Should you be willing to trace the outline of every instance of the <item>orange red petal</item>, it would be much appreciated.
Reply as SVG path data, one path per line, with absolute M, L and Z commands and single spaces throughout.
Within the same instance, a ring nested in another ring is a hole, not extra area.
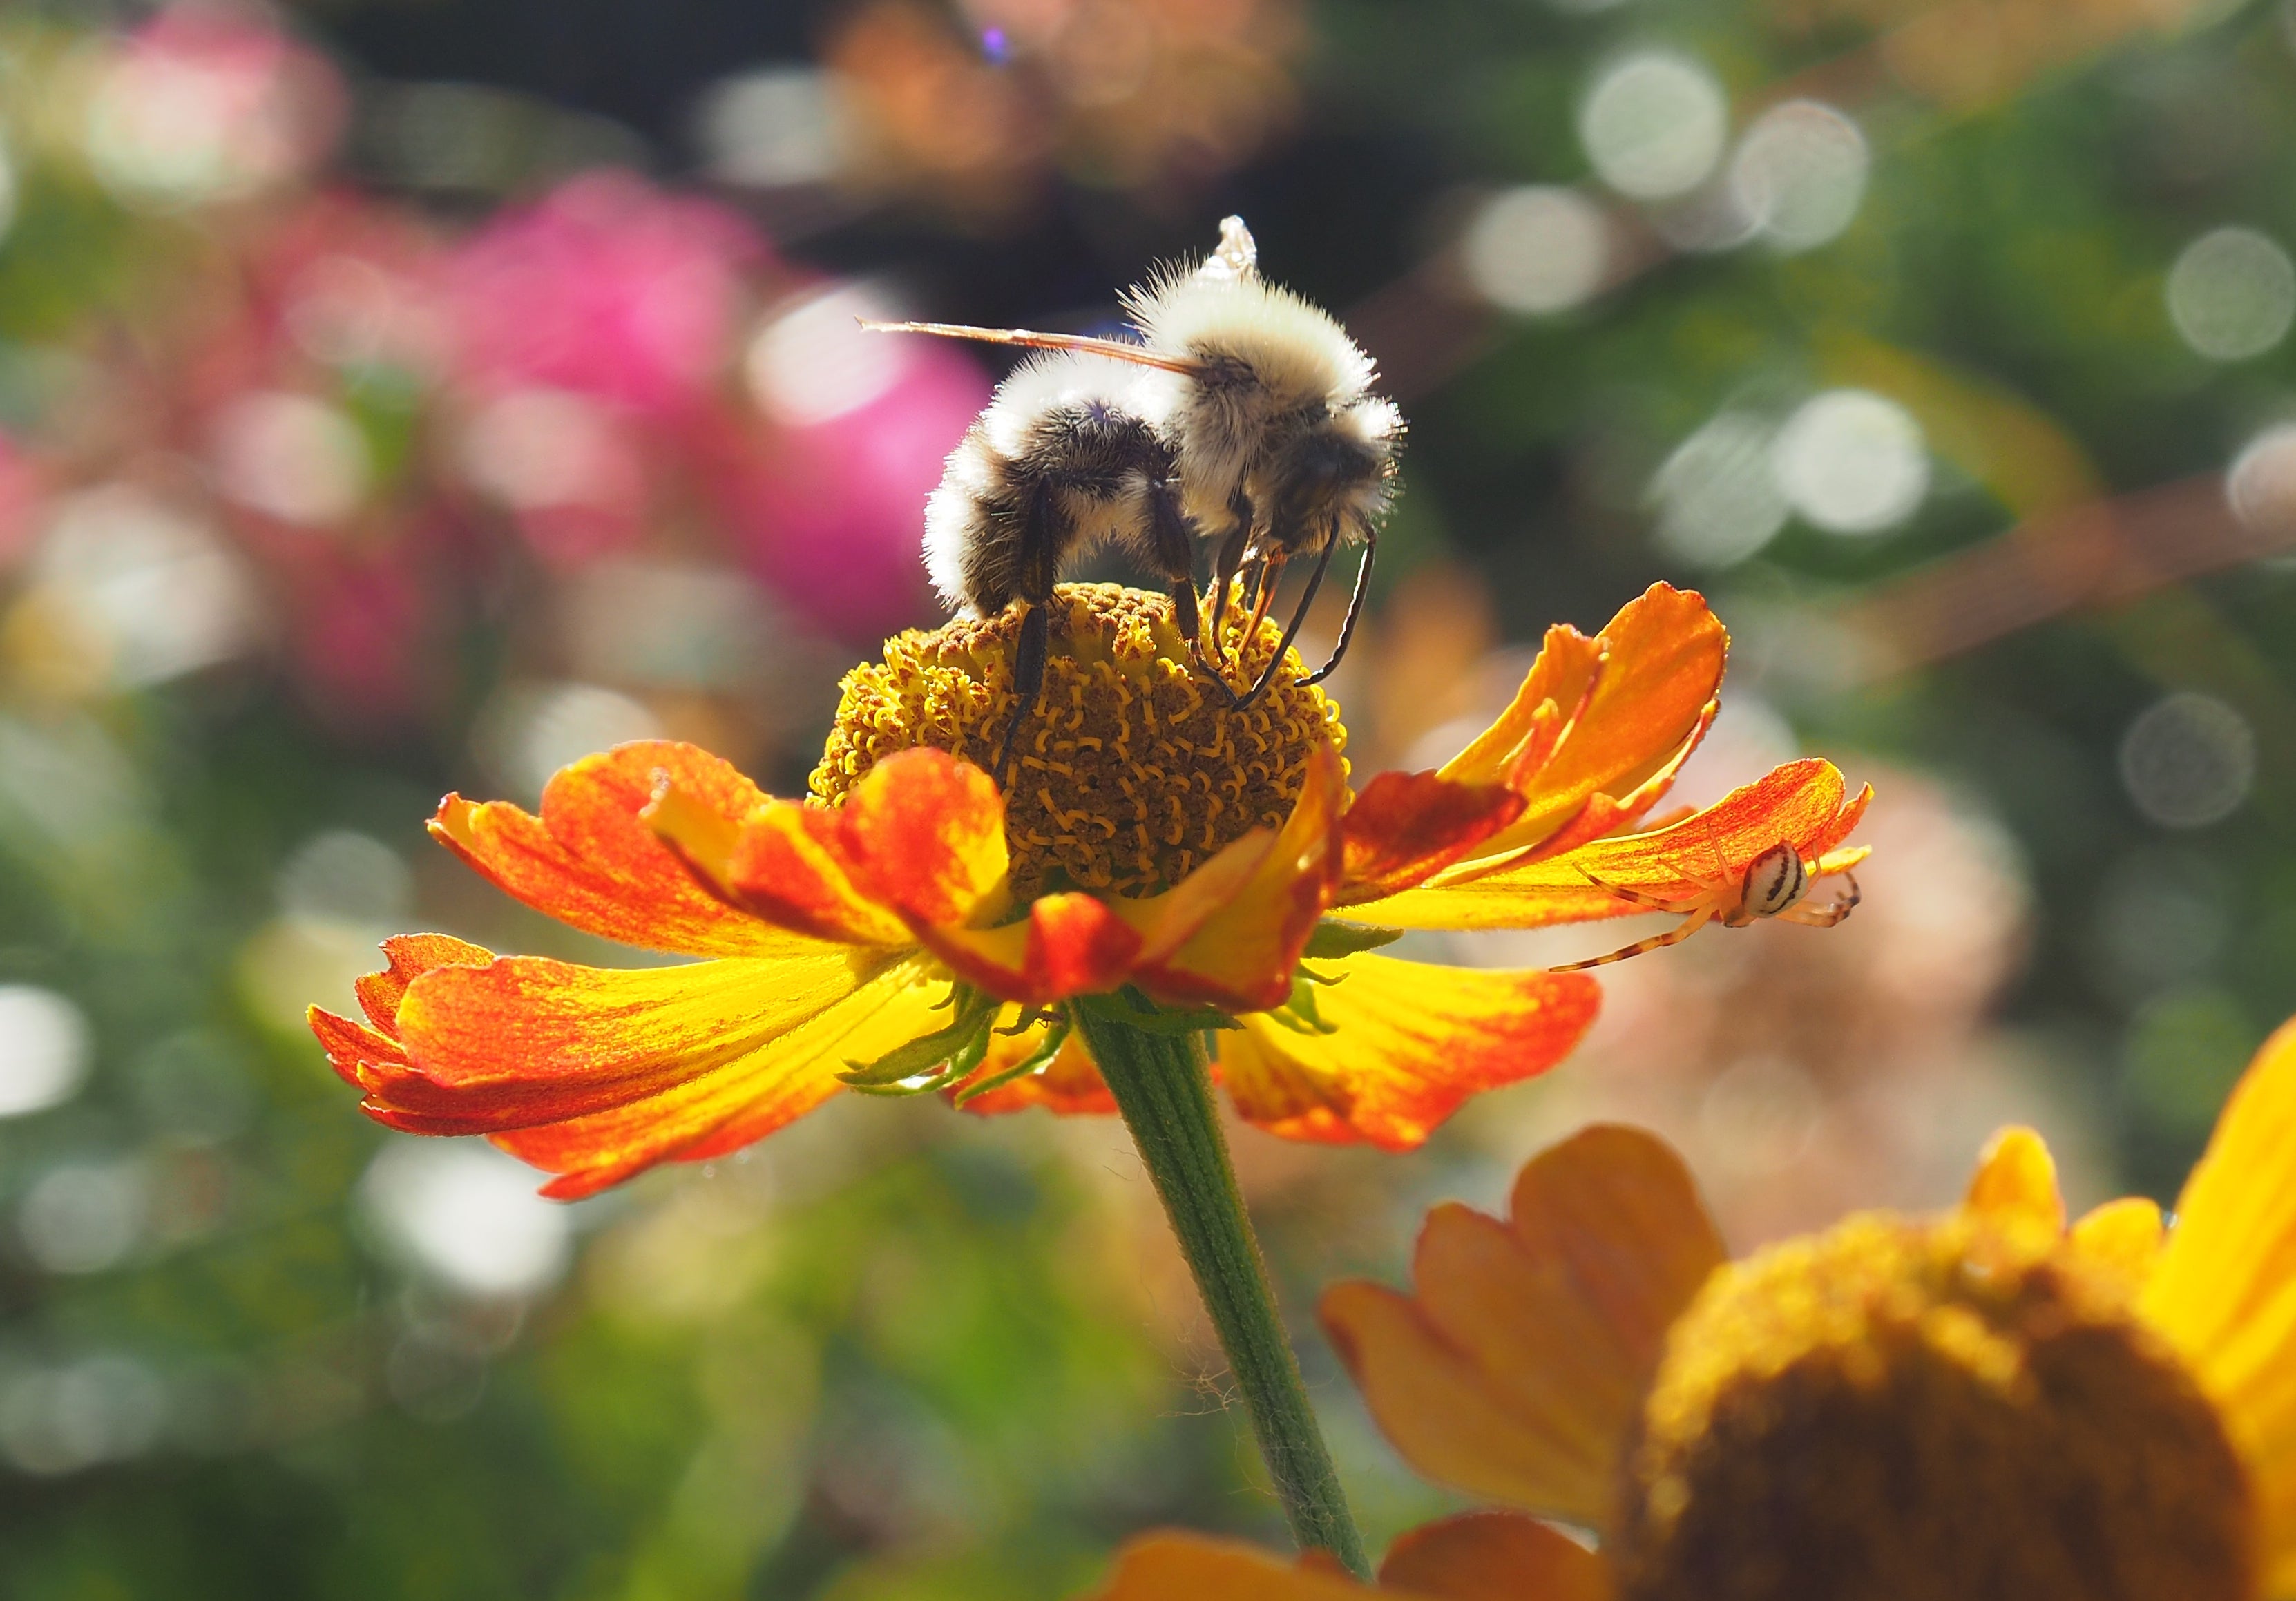
M 1485 971 L 1419 964 L 1361 953 L 1320 966 L 1340 981 L 1314 989 L 1316 1010 L 1332 1032 L 1302 1031 L 1267 1012 L 1243 1015 L 1242 1030 L 1221 1032 L 1218 1047 L 1226 1083 L 1241 1116 L 1284 1137 L 1332 1143 L 1366 1142 L 1392 1151 L 1414 1148 L 1472 1096 L 1544 1072 L 1568 1054 L 1591 1023 L 1599 1007 L 1599 988 L 1583 974 Z
M 626 943 L 685 955 L 730 956 L 769 955 L 788 948 L 789 937 L 710 893 L 658 839 L 643 817 L 659 787 L 671 784 L 726 816 L 742 816 L 766 799 L 754 784 L 725 761 L 688 743 L 652 740 L 623 745 L 560 769 L 545 787 L 538 817 L 508 802 L 473 803 L 455 793 L 443 800 L 430 827 L 432 833 L 477 871 L 516 899 L 576 928 Z
M 1546 766 L 1563 734 L 1584 710 L 1603 662 L 1602 639 L 1586 636 L 1569 624 L 1551 625 L 1538 655 L 1507 709 L 1463 751 L 1438 771 L 1445 780 L 1463 784 L 1513 783 Z
M 880 760 L 860 781 L 837 813 L 845 859 L 868 892 L 899 910 L 913 926 L 956 925 L 998 908 L 986 903 L 1002 893 L 1008 861 L 1002 800 L 990 776 L 975 766 L 932 748 L 918 747 Z
M 364 1091 L 372 1076 L 406 1068 L 406 1057 L 398 1035 L 396 1014 L 408 985 L 425 973 L 447 965 L 481 966 L 496 959 L 488 949 L 443 934 L 411 934 L 390 937 L 381 943 L 387 967 L 357 980 L 353 989 L 368 1020 L 364 1024 L 311 1006 L 305 1016 L 338 1076 Z
M 862 964 L 834 954 L 791 961 L 732 958 L 680 966 L 625 970 L 591 968 L 531 956 L 499 958 L 486 967 L 448 966 L 428 973 L 409 986 L 397 1020 L 410 1071 L 374 1095 L 398 1110 L 483 1119 L 493 1131 L 554 1122 L 655 1096 L 686 1080 L 703 1076 L 825 1009 L 875 975 Z
M 1214 909 L 1191 935 L 1166 956 L 1146 948 L 1133 981 L 1158 1000 L 1181 1006 L 1210 1005 L 1243 1012 L 1282 1004 L 1289 994 L 1292 973 L 1322 914 L 1332 903 L 1343 867 L 1340 820 L 1345 796 L 1344 771 L 1336 751 L 1327 743 L 1311 759 L 1302 792 L 1272 848 L 1252 860 L 1251 870 L 1228 901 Z
M 1630 821 L 1660 797 L 1671 775 L 1710 724 L 1727 653 L 1728 636 L 1702 595 L 1659 583 L 1622 608 L 1592 643 L 1567 628 L 1554 629 L 1514 702 L 1490 731 L 1440 772 L 1454 782 L 1507 782 L 1526 796 L 1524 815 L 1487 845 L 1495 853 L 1537 844 L 1563 827 L 1600 795 L 1636 803 L 1607 809 L 1611 828 Z
M 1641 909 L 1602 886 L 1611 885 L 1663 899 L 1686 899 L 1723 879 L 1742 875 L 1757 856 L 1782 842 L 1792 844 L 1823 873 L 1841 871 L 1862 858 L 1863 851 L 1837 851 L 1872 798 L 1870 785 L 1847 799 L 1840 771 L 1823 759 L 1808 759 L 1782 766 L 1704 810 L 1664 829 L 1596 839 L 1568 852 L 1488 869 L 1471 859 L 1417 889 L 1352 908 L 1350 915 L 1374 924 L 1414 928 L 1529 927 L 1630 915 Z
M 1338 902 L 1370 899 L 1416 885 L 1461 858 L 1514 821 L 1525 809 L 1522 797 L 1503 784 L 1461 784 L 1431 773 L 1381 772 L 1348 808 L 1341 819 L 1343 872 Z
M 1139 933 L 1109 905 L 1090 895 L 1070 892 L 1037 897 L 1023 921 L 987 929 L 939 926 L 919 922 L 914 931 L 920 944 L 965 981 L 1002 998 L 1028 1005 L 1046 1005 L 1077 995 L 1108 991 L 1124 983 L 1143 945 Z
M 841 833 L 836 814 L 797 802 L 771 799 L 736 819 L 713 810 L 704 801 L 672 785 L 663 788 L 644 815 L 651 826 L 702 883 L 719 898 L 777 926 L 816 939 L 843 943 L 892 946 L 912 942 L 906 923 L 857 886 L 842 858 Z

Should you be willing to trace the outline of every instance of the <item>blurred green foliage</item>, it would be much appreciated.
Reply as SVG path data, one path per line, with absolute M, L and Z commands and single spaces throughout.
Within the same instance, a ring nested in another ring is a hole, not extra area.
M 1414 566 L 1453 557 L 1480 575 L 1505 636 L 1522 641 L 1558 617 L 1590 625 L 1652 578 L 1700 580 L 1740 634 L 1733 685 L 1774 706 L 1810 743 L 1934 776 L 2006 825 L 2034 891 L 2032 948 L 2005 1014 L 2053 1055 L 2128 1185 L 2172 1194 L 2239 1065 L 2296 996 L 2296 564 L 2284 554 L 2146 587 L 2105 609 L 2044 604 L 2030 624 L 1861 676 L 1841 648 L 1889 635 L 1890 581 L 2076 504 L 2214 474 L 2296 406 L 2291 341 L 2213 359 L 2178 335 L 2165 285 L 2188 243 L 2226 225 L 2296 242 L 2296 57 L 2284 7 L 2213 4 L 2164 24 L 2043 0 L 1993 6 L 1324 2 L 1302 12 L 1295 119 L 1234 170 L 1112 192 L 1046 177 L 1030 205 L 956 219 L 899 195 L 760 212 L 792 257 L 902 275 L 952 315 L 1014 320 L 1102 302 L 1152 254 L 1201 246 L 1222 209 L 1243 206 L 1277 275 L 1345 309 L 1404 284 L 1381 355 L 1410 382 L 1409 492 L 1382 600 Z M 474 1295 L 393 1241 L 365 1176 L 383 1145 L 296 1022 L 302 1000 L 332 1001 L 406 900 L 321 926 L 283 911 L 281 876 L 326 831 L 357 831 L 411 864 L 414 912 L 497 945 L 597 956 L 464 880 L 418 833 L 432 796 L 473 777 L 473 720 L 500 682 L 547 656 L 504 574 L 480 562 L 429 717 L 383 733 L 316 716 L 288 679 L 242 662 L 123 694 L 49 694 L 20 674 L 0 695 L 0 982 L 63 996 L 86 1022 L 94 1072 L 77 1096 L 0 1123 L 0 1594 L 37 1601 L 136 1597 L 1013 1597 L 1075 1591 L 1127 1532 L 1167 1521 L 1274 1538 L 1249 1457 L 1126 1182 L 1104 1173 L 1121 1131 L 978 1123 L 934 1106 L 839 1105 L 743 1160 L 661 1175 L 570 1213 L 578 1251 L 563 1281 Z M 176 281 L 220 247 L 200 217 L 125 204 L 45 149 L 32 103 L 124 10 L 15 4 L 4 12 L 12 222 L 0 245 L 0 425 L 33 440 L 75 373 L 144 371 Z M 1748 238 L 1669 245 L 1664 212 L 1603 195 L 1574 120 L 1590 84 L 1616 60 L 1656 46 L 1702 60 L 1744 122 L 1797 92 L 1839 103 L 1870 148 L 1863 195 L 1840 236 L 1793 253 Z M 1681 444 L 1725 411 L 1781 429 L 1813 393 L 1843 386 L 1889 395 L 1921 428 L 1932 480 L 1917 509 L 1875 537 L 1842 537 L 1794 513 L 1753 550 L 1703 568 L 1653 542 L 1652 482 Z M 1445 1139 L 1410 1159 L 1314 1153 L 1329 1175 L 1261 1191 L 1286 1301 L 1375 1539 L 1447 1502 L 1396 1471 L 1304 1320 L 1316 1285 L 1340 1271 L 1396 1272 L 1413 1219 L 1438 1194 L 1494 1195 L 1503 1157 Z M 1458 287 L 1458 231 L 1499 190 L 1576 185 L 1619 230 L 1614 281 L 1547 316 L 1503 315 Z M 2230 804 L 2140 786 L 2139 718 L 2173 691 L 2229 706 L 2254 756 Z M 426 67 L 391 8 L 324 7 L 302 25 L 403 78 L 455 76 L 456 21 L 499 44 L 501 7 L 425 7 Z M 2051 46 L 1956 90 L 1890 61 L 1883 42 L 1940 16 L 1972 29 L 2013 12 Z M 412 403 L 366 389 L 357 418 L 387 474 L 422 460 Z M 670 178 L 691 177 L 678 120 L 699 80 L 631 111 Z M 30 531 L 0 533 L 0 595 L 21 585 Z M 582 74 L 519 87 L 594 118 Z M 126 380 L 86 402 L 129 415 L 151 398 Z M 453 218 L 499 195 L 398 196 Z M 702 7 L 664 20 L 705 41 L 728 23 Z M 354 137 L 342 181 L 390 186 Z M 2182 549 L 2175 516 L 2137 530 L 2148 553 Z M 2296 487 L 2261 514 L 2295 548 Z M 570 50 L 612 30 L 570 10 Z M 767 759 L 801 774 L 805 731 Z

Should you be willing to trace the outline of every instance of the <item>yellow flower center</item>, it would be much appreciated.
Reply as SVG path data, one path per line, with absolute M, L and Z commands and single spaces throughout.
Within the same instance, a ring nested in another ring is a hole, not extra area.
M 2250 1601 L 2253 1592 L 2248 1481 L 2210 1406 L 2168 1350 L 2131 1318 L 2124 1288 L 2088 1269 L 2049 1233 L 2013 1236 L 1967 1214 L 1930 1223 L 1872 1213 L 1718 1271 L 1673 1331 L 1629 1458 L 1614 1550 L 1624 1601 Z
M 1193 667 L 1166 597 L 1113 585 L 1062 585 L 1050 609 L 1051 639 L 1043 694 L 1021 731 L 1005 813 L 1013 889 L 1022 899 L 1061 886 L 1140 896 L 1168 888 L 1218 850 L 1257 827 L 1281 825 L 1301 790 L 1309 758 L 1324 739 L 1345 748 L 1338 707 L 1314 686 L 1301 686 L 1299 658 L 1290 653 L 1264 697 L 1238 711 Z M 885 755 L 919 745 L 936 747 L 987 768 L 996 763 L 1014 705 L 1012 661 L 1022 619 L 1018 606 L 987 620 L 959 620 L 931 632 L 910 630 L 887 642 L 882 662 L 862 662 L 845 676 L 837 720 L 808 785 L 816 799 L 833 806 Z M 1265 664 L 1281 636 L 1274 620 L 1264 621 L 1239 668 L 1234 649 L 1246 620 L 1231 607 L 1218 658 L 1239 688 Z

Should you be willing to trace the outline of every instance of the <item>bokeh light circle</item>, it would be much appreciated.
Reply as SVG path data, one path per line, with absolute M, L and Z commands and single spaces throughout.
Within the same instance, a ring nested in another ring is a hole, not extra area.
M 2161 699 L 2136 718 L 2122 738 L 2118 756 L 2121 779 L 2134 804 L 2147 819 L 2165 828 L 2201 828 L 2226 818 L 2245 800 L 2255 777 L 2256 742 L 2253 729 L 2239 711 L 2213 695 L 2182 691 Z
M 1769 542 L 1786 521 L 1791 508 L 1770 467 L 1775 429 L 1767 420 L 1744 412 L 1725 411 L 1682 442 L 1653 476 L 1649 491 L 1659 510 L 1653 538 L 1663 551 L 1693 566 L 1724 568 L 1751 556 Z
M 2246 526 L 2259 530 L 2296 531 L 2296 423 L 2281 423 L 2260 431 L 2241 450 L 2226 474 L 2226 494 L 2234 513 Z
M 1804 403 L 1781 430 L 1772 456 L 1778 487 L 1794 510 L 1813 525 L 1836 534 L 1859 535 L 1881 532 L 1904 521 L 1922 503 L 1930 484 L 1929 459 L 1919 424 L 1901 405 L 1866 390 L 1848 389 L 1826 391 Z
M 82 1011 L 69 998 L 48 989 L 30 984 L 0 984 L 0 1118 L 14 1117 L 45 1109 L 70 1098 L 86 1079 L 92 1052 L 92 1035 Z
M 1617 192 L 1640 201 L 1662 200 L 1687 193 L 1706 179 L 1719 163 L 1727 135 L 1727 102 L 1712 71 L 1693 59 L 1669 53 L 1642 52 L 1615 62 L 1597 80 L 1578 111 L 1578 129 L 1583 147 L 1600 178 Z
M 2278 242 L 2253 229 L 2234 226 L 2217 229 L 2191 242 L 2177 257 L 2165 283 L 2169 314 L 2179 336 L 2194 352 L 2215 361 L 2236 361 L 2259 355 L 2281 342 L 2296 319 L 2296 265 Z
M 479 1140 L 393 1140 L 377 1155 L 360 1183 L 360 1201 L 392 1252 L 418 1272 L 464 1294 L 485 1298 L 528 1296 L 549 1287 L 564 1273 L 571 1254 L 570 1215 L 563 1206 L 537 1195 L 535 1172 Z
M 247 394 L 233 401 L 220 415 L 213 430 L 212 457 L 219 485 L 231 499 L 283 521 L 308 526 L 337 522 L 356 512 L 366 492 L 372 470 L 369 448 L 355 421 L 337 408 L 308 397 L 277 390 Z
M 1730 164 L 1730 185 L 1757 230 L 1781 251 L 1792 252 L 1816 248 L 1838 237 L 1854 220 L 1863 198 L 1871 164 L 1871 152 L 1857 124 L 1832 107 L 1810 101 L 1791 101 L 1771 108 L 1758 119 L 1742 139 Z
M 1483 202 L 1461 237 L 1461 263 L 1475 291 L 1502 309 L 1532 315 L 1557 313 L 1582 304 L 1599 289 L 1609 269 L 1611 249 L 1610 226 L 1600 207 L 1573 189 L 1550 185 L 1529 185 L 1505 191 Z

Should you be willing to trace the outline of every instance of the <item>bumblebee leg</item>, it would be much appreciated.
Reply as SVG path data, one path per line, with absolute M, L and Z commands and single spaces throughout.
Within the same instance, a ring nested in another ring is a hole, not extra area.
M 1546 971 L 1554 973 L 1578 971 L 1614 963 L 1681 942 L 1702 927 L 1713 915 L 1710 908 L 1702 907 L 1689 915 L 1674 929 L 1604 955 L 1577 962 L 1551 967 Z
M 1362 524 L 1365 538 L 1365 551 L 1338 641 L 1327 661 L 1316 672 L 1299 681 L 1304 686 L 1324 682 L 1337 669 L 1347 653 L 1366 596 L 1375 554 L 1376 531 L 1366 523 Z
M 1151 485 L 1147 495 L 1149 560 L 1168 584 L 1176 625 L 1197 669 L 1216 680 L 1232 702 L 1234 694 L 1205 657 L 1200 603 L 1193 581 L 1195 543 L 1188 521 L 1180 507 L 1177 483 L 1168 479 Z
M 1013 671 L 1015 704 L 1004 735 L 994 775 L 1000 788 L 1009 792 L 1011 773 L 1020 732 L 1040 698 L 1046 675 L 1049 634 L 1049 615 L 1046 605 L 1033 601 L 1023 603 L 1026 608 L 1015 649 Z
M 1257 639 L 1260 624 L 1266 618 L 1275 598 L 1289 554 L 1279 547 L 1269 551 L 1250 566 L 1247 581 L 1250 590 L 1250 612 L 1238 641 L 1237 652 L 1239 662 Z
M 1230 589 L 1242 562 L 1255 521 L 1254 509 L 1248 495 L 1240 486 L 1230 497 L 1229 509 L 1233 521 L 1215 556 L 1213 577 L 1214 599 L 1212 624 L 1213 649 L 1218 652 L 1219 633 L 1225 620 Z
M 1337 539 L 1326 539 L 1282 638 L 1257 681 L 1243 698 L 1242 704 L 1247 706 L 1256 702 L 1267 690 L 1286 658 L 1302 626 L 1330 564 Z

